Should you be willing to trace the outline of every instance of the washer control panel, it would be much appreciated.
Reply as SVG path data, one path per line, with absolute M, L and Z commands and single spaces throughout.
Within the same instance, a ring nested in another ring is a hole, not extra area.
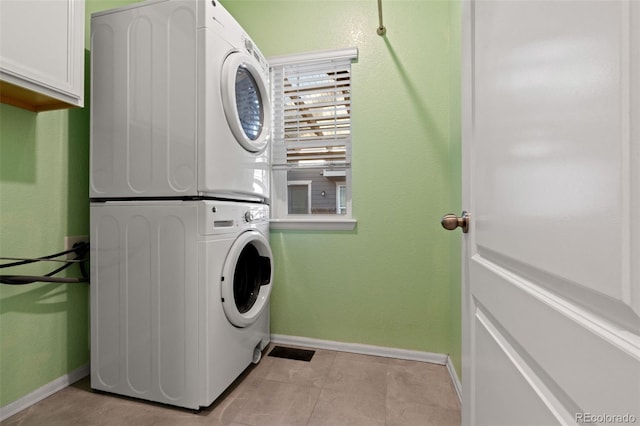
M 201 234 L 205 235 L 220 234 L 224 234 L 238 232 L 245 228 L 253 228 L 262 225 L 268 225 L 269 219 L 269 205 L 240 202 L 218 201 L 208 200 L 202 202 L 201 207 L 202 219 L 199 226 Z
M 268 207 L 264 206 L 256 206 L 256 207 L 248 209 L 244 212 L 243 218 L 245 223 L 262 222 L 268 221 L 269 217 L 268 216 Z

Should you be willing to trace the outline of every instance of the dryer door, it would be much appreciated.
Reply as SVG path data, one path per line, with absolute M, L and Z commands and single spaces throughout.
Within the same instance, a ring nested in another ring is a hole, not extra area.
M 258 62 L 254 58 L 243 52 L 232 52 L 226 59 L 223 65 L 221 83 L 221 94 L 226 118 L 232 132 L 236 139 L 245 150 L 255 153 L 260 153 L 264 151 L 268 144 L 270 132 L 271 112 L 266 82 Z
M 237 327 L 245 327 L 256 321 L 260 315 L 268 306 L 270 293 L 272 288 L 273 268 L 273 262 L 272 253 L 267 239 L 260 233 L 256 231 L 248 231 L 241 234 L 232 245 L 224 264 L 221 288 L 222 302 L 225 314 L 230 322 Z

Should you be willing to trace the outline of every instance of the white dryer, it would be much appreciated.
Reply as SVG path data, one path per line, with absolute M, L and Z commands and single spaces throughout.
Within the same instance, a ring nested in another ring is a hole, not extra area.
M 115 201 L 91 204 L 91 247 L 91 385 L 93 389 L 194 409 L 210 405 L 242 372 L 252 362 L 257 362 L 269 341 L 269 298 L 272 286 L 273 261 L 268 242 L 268 206 L 263 204 L 216 201 Z
M 269 202 L 269 149 L 271 114 L 268 91 L 268 64 L 259 50 L 242 28 L 218 1 L 190 0 L 149 0 L 120 8 L 92 14 L 91 23 L 91 160 L 90 198 L 95 199 L 154 198 L 163 197 L 187 199 L 196 197 Z

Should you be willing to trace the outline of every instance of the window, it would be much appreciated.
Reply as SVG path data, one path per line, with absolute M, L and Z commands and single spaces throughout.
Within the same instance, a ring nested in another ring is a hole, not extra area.
M 357 56 L 357 50 L 353 48 L 276 57 L 268 59 L 271 65 L 271 88 L 273 107 L 272 172 L 272 226 L 301 229 L 313 224 L 312 228 L 341 229 L 353 229 L 355 222 L 351 216 L 351 63 Z M 277 223 L 295 225 L 291 226 L 277 226 Z
M 312 180 L 306 181 L 288 181 L 288 212 L 291 214 L 311 214 L 311 188 Z

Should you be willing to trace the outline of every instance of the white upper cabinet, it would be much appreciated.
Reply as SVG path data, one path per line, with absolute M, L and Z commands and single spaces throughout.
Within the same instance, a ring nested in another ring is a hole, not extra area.
M 0 101 L 9 104 L 34 111 L 41 111 L 78 106 L 82 107 L 84 102 L 84 43 L 85 5 L 84 0 L 0 0 Z

